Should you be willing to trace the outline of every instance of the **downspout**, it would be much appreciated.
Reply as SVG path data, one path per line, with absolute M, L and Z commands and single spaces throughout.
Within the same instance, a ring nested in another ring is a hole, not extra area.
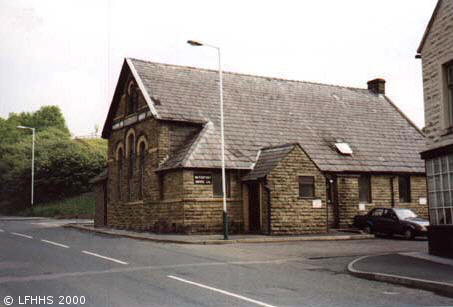
M 272 231 L 271 233 L 271 190 L 267 184 L 267 180 L 265 178 L 265 184 L 263 184 L 264 189 L 267 191 L 268 203 L 268 209 L 267 207 L 268 214 L 267 218 L 268 222 L 268 235 L 271 235 Z
M 335 173 L 333 176 L 333 192 L 334 212 L 334 223 L 336 228 L 339 228 L 340 224 L 340 200 L 341 202 L 340 195 L 338 189 L 338 177 Z
M 394 192 L 394 188 L 393 183 L 394 185 L 394 178 L 396 177 L 392 176 L 390 178 L 390 183 L 391 199 L 391 207 L 393 208 L 395 205 Z
M 326 232 L 330 231 L 329 230 L 329 205 L 328 200 L 330 197 L 331 201 L 331 205 L 333 209 L 333 185 L 333 181 L 330 176 L 329 174 L 325 175 L 326 180 L 326 184 L 328 184 L 330 188 L 329 189 L 330 195 L 326 195 Z

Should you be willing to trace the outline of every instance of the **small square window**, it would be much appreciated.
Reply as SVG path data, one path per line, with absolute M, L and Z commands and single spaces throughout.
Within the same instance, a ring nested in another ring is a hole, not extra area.
M 361 175 L 359 178 L 359 202 L 362 203 L 371 203 L 371 183 L 370 176 L 368 175 Z
M 398 177 L 399 189 L 399 201 L 402 203 L 407 203 L 411 202 L 410 183 L 410 176 L 400 176 Z
M 303 198 L 312 198 L 315 196 L 314 181 L 314 177 L 312 176 L 300 176 L 298 177 L 299 181 L 299 196 Z

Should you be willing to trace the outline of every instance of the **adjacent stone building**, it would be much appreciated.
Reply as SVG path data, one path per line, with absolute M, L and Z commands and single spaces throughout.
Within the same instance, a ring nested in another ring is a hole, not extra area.
M 385 95 L 385 81 L 381 79 L 370 80 L 367 89 L 361 89 L 232 73 L 223 73 L 227 204 L 230 231 L 236 233 L 297 234 L 326 232 L 330 228 L 348 227 L 354 215 L 365 212 L 374 206 L 399 206 L 411 208 L 421 216 L 427 216 L 424 164 L 418 153 L 424 148 L 424 135 Z M 102 135 L 108 141 L 108 174 L 106 188 L 106 222 L 108 226 L 162 232 L 197 233 L 220 233 L 222 229 L 222 198 L 218 71 L 125 59 Z
M 426 138 L 426 147 L 422 153 L 422 157 L 426 163 L 428 184 L 430 227 L 428 231 L 430 252 L 437 255 L 453 257 L 453 0 L 439 0 L 417 51 L 417 57 L 422 59 L 425 110 Z

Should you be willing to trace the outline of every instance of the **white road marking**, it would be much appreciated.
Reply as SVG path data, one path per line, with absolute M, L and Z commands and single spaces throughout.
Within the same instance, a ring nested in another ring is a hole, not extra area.
M 94 253 L 86 251 L 82 251 L 83 253 L 94 256 L 104 259 L 112 261 L 118 263 L 126 265 L 129 263 L 122 261 L 112 258 L 104 256 Z
M 249 302 L 262 306 L 269 307 L 277 307 L 273 305 L 272 305 L 256 300 L 249 298 L 236 294 L 223 290 L 212 287 L 198 283 L 183 279 L 175 276 L 169 275 L 166 277 L 176 280 L 200 287 L 226 295 L 230 296 Z
M 41 241 L 46 243 L 61 247 L 65 248 L 69 248 L 69 246 L 62 244 L 51 241 L 46 240 L 42 239 L 41 240 Z
M 34 237 L 23 234 L 12 232 L 10 233 L 17 236 L 19 236 L 24 237 L 30 239 L 34 239 L 32 238 Z
M 0 232 L 4 232 L 4 230 L 0 229 Z

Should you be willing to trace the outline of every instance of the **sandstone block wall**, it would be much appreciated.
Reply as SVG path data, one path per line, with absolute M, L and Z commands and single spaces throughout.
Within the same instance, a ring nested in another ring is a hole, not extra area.
M 268 183 L 271 189 L 271 232 L 276 235 L 283 234 L 299 234 L 322 233 L 327 231 L 326 189 L 325 184 L 325 177 L 302 150 L 296 146 L 286 157 L 281 160 L 277 167 L 275 167 L 267 177 Z M 298 176 L 314 176 L 315 180 L 315 198 L 321 199 L 322 203 L 322 208 L 313 208 L 312 203 L 313 199 L 304 199 L 299 197 L 299 185 Z
M 365 214 L 374 207 L 392 207 L 392 200 L 390 178 L 393 176 L 387 175 L 375 175 L 371 176 L 371 203 L 365 204 L 365 210 L 359 211 L 359 198 L 358 175 L 345 175 L 343 176 L 338 176 L 339 205 L 340 211 L 340 228 L 349 227 L 353 222 L 353 217 L 358 214 Z M 427 198 L 426 185 L 426 176 L 410 176 L 411 196 L 411 202 L 407 203 L 400 203 L 399 198 L 399 190 L 398 177 L 393 175 L 394 205 L 396 207 L 412 209 L 419 217 L 428 218 L 427 205 L 420 204 L 420 198 Z
M 422 59 L 424 98 L 425 120 L 425 131 L 428 148 L 433 148 L 453 144 L 453 133 L 446 133 L 445 126 L 445 98 L 446 94 L 443 87 L 444 72 L 442 70 L 442 66 L 448 62 L 453 61 L 453 0 L 445 0 L 441 1 L 439 10 L 434 20 L 421 52 Z

